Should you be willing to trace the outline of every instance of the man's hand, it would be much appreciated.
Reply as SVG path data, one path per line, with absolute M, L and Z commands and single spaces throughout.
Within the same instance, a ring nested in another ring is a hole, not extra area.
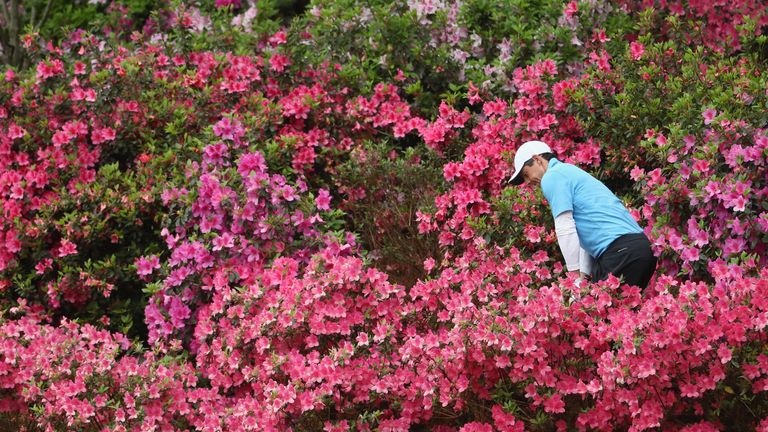
M 582 281 L 586 281 L 590 280 L 591 276 L 589 274 L 582 272 L 579 270 L 574 270 L 572 271 L 568 271 L 567 273 L 574 276 L 575 284 L 577 288 L 581 288 Z

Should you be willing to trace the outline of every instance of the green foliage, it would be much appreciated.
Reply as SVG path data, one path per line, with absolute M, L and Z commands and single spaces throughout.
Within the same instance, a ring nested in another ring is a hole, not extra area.
M 297 57 L 316 64 L 329 60 L 344 66 L 342 74 L 350 84 L 366 93 L 370 93 L 375 83 L 392 80 L 400 69 L 417 83 L 412 89 L 412 95 L 419 106 L 436 106 L 439 102 L 437 96 L 445 90 L 445 84 L 458 74 L 457 66 L 451 62 L 447 48 L 429 45 L 431 28 L 419 24 L 416 13 L 409 11 L 405 3 L 377 0 L 363 3 L 355 0 L 335 1 L 314 1 L 309 6 L 320 10 L 318 19 L 308 14 L 293 23 L 294 32 L 308 31 L 313 37 L 305 43 L 296 45 Z M 436 21 L 445 22 L 445 16 L 438 16 Z
M 429 9 L 422 12 L 418 1 L 336 1 L 314 0 L 309 6 L 316 14 L 307 14 L 293 23 L 294 33 L 308 31 L 312 38 L 296 45 L 297 56 L 312 64 L 330 60 L 343 66 L 342 75 L 351 86 L 369 94 L 373 83 L 392 81 L 401 70 L 404 74 L 409 97 L 415 107 L 427 112 L 434 112 L 442 99 L 451 94 L 450 86 L 471 81 L 494 94 L 508 96 L 513 90 L 510 80 L 513 70 L 545 58 L 552 58 L 562 65 L 568 65 L 581 59 L 595 29 L 604 28 L 609 36 L 617 41 L 635 25 L 627 14 L 606 4 L 590 5 L 582 2 L 573 20 L 563 21 L 563 3 L 555 0 L 469 0 L 458 7 L 449 2 L 435 10 Z
M 701 140 L 705 127 L 702 114 L 707 108 L 716 108 L 723 118 L 740 119 L 749 124 L 758 125 L 767 123 L 765 86 L 767 77 L 747 72 L 756 70 L 761 66 L 748 56 L 734 57 L 711 51 L 703 47 L 680 46 L 676 41 L 654 42 L 649 34 L 638 40 L 647 44 L 644 56 L 638 61 L 631 60 L 626 44 L 623 52 L 615 58 L 610 72 L 594 71 L 573 95 L 574 103 L 569 107 L 585 128 L 586 135 L 598 138 L 601 142 L 607 159 L 600 169 L 600 175 L 606 178 L 624 177 L 635 164 L 649 170 L 657 168 L 669 169 L 668 155 L 681 147 L 684 136 L 693 135 Z M 663 146 L 645 136 L 650 131 L 664 134 L 669 145 Z
M 438 256 L 436 235 L 419 235 L 416 211 L 433 206 L 435 196 L 441 191 L 437 190 L 443 183 L 441 170 L 433 160 L 434 154 L 410 148 L 401 153 L 392 149 L 390 144 L 385 142 L 369 142 L 366 146 L 356 151 L 347 163 L 341 165 L 336 181 L 348 188 L 365 188 L 365 196 L 360 199 L 346 199 L 343 204 L 349 229 L 360 234 L 361 242 L 370 253 L 374 265 L 392 275 L 392 281 L 408 286 L 424 276 L 423 262 L 425 258 Z
M 763 252 L 760 240 L 765 235 L 758 230 L 730 232 L 731 221 L 756 219 L 762 210 L 753 200 L 765 181 L 759 164 L 754 165 L 740 156 L 734 159 L 732 152 L 754 146 L 763 126 L 768 124 L 765 65 L 760 52 L 750 51 L 737 56 L 698 46 L 684 45 L 673 39 L 654 43 L 652 35 L 642 35 L 638 41 L 645 45 L 643 55 L 632 57 L 629 45 L 614 58 L 611 71 L 590 71 L 590 75 L 573 94 L 570 109 L 585 128 L 586 134 L 600 141 L 604 153 L 599 175 L 613 183 L 621 193 L 626 194 L 635 208 L 644 208 L 644 217 L 656 238 L 682 238 L 682 246 L 667 245 L 661 252 L 662 269 L 686 278 L 710 280 L 707 261 L 721 259 L 731 264 L 751 265 Z M 736 184 L 751 185 L 744 193 L 746 204 L 738 209 L 725 197 Z M 696 231 L 708 232 L 711 240 L 699 245 L 689 262 L 681 260 L 680 253 L 690 249 Z M 729 237 L 731 242 L 743 240 L 738 252 L 716 245 L 713 239 Z M 639 181 L 630 181 L 628 173 L 637 166 L 642 169 Z M 692 163 L 704 160 L 706 172 L 700 173 Z M 709 193 L 711 185 L 722 187 L 723 193 Z M 652 171 L 662 179 L 655 182 L 648 173 Z M 745 39 L 744 47 L 756 47 Z M 691 227 L 689 220 L 699 221 Z
M 43 207 L 38 214 L 37 236 L 28 238 L 28 243 L 19 259 L 19 268 L 13 278 L 17 296 L 45 303 L 45 297 L 56 299 L 61 305 L 57 315 L 92 323 L 103 322 L 108 328 L 139 338 L 147 336 L 143 321 L 145 299 L 141 292 L 142 285 L 133 266 L 133 260 L 145 254 L 160 254 L 162 250 L 158 221 L 154 219 L 159 210 L 159 191 L 151 186 L 156 179 L 151 168 L 145 166 L 136 171 L 121 171 L 116 163 L 101 166 L 98 173 L 99 181 L 82 187 L 83 194 L 65 196 L 54 205 Z M 47 257 L 47 251 L 60 240 L 64 236 L 77 245 L 77 254 L 57 260 L 53 267 L 41 273 L 34 270 L 34 264 Z M 89 290 L 92 295 L 84 297 L 73 293 Z M 37 287 L 47 287 L 48 292 L 41 292 Z

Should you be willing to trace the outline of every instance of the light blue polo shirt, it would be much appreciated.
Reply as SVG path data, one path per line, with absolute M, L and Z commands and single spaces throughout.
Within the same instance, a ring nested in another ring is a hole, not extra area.
M 561 162 L 554 158 L 549 161 L 549 165 L 541 181 L 542 192 L 549 203 L 554 218 L 566 211 L 572 211 L 581 246 L 593 257 L 599 257 L 616 238 L 626 234 L 643 232 L 641 228 L 623 204 L 604 184 L 576 166 Z

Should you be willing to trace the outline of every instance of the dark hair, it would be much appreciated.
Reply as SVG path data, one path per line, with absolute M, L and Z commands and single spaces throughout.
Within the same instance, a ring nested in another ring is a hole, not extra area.
M 555 154 L 550 152 L 546 152 L 539 155 L 547 161 L 549 161 L 557 156 Z M 531 158 L 523 165 L 529 167 L 533 165 L 533 159 Z

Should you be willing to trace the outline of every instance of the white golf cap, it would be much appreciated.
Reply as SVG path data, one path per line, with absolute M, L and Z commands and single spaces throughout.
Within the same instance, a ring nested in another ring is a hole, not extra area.
M 527 141 L 518 148 L 514 158 L 515 173 L 509 178 L 508 183 L 515 185 L 522 184 L 523 178 L 521 174 L 524 164 L 530 160 L 535 155 L 552 152 L 551 148 L 543 142 L 533 140 L 535 141 Z

